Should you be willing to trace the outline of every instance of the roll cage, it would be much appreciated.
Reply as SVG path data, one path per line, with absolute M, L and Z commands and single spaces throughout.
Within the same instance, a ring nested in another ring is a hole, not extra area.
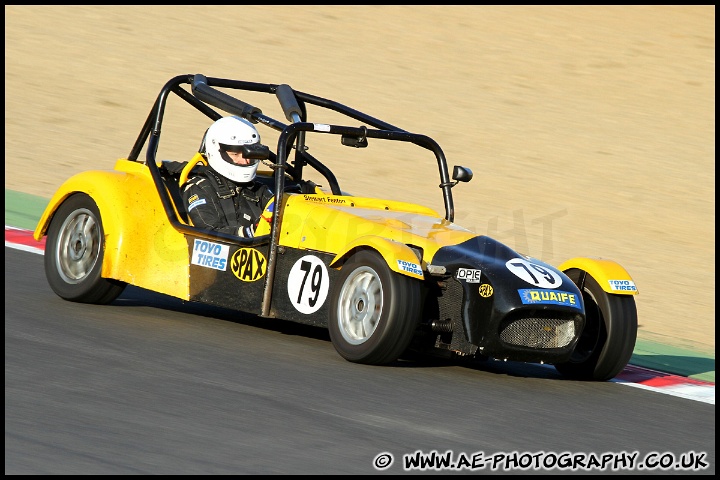
M 333 195 L 343 195 L 333 172 L 306 150 L 306 132 L 340 135 L 342 144 L 358 148 L 366 147 L 368 138 L 382 139 L 413 143 L 434 153 L 437 160 L 445 209 L 445 219 L 451 222 L 455 219 L 451 188 L 460 181 L 469 181 L 472 176 L 470 169 L 455 166 L 451 182 L 445 156 L 439 145 L 428 136 L 411 133 L 340 103 L 296 90 L 285 84 L 269 84 L 210 77 L 199 74 L 188 74 L 174 77 L 162 88 L 127 159 L 136 162 L 147 141 L 146 162 L 171 225 L 181 233 L 248 246 L 270 245 L 268 261 L 264 305 L 263 309 L 266 316 L 269 304 L 283 213 L 282 195 L 285 190 L 286 177 L 292 182 L 302 182 L 303 167 L 310 166 L 326 179 Z M 156 158 L 166 105 L 170 92 L 175 94 L 214 121 L 222 117 L 212 106 L 229 114 L 241 116 L 255 124 L 260 123 L 280 132 L 276 152 L 270 152 L 274 179 L 275 207 L 270 234 L 251 238 L 244 238 L 187 225 L 179 220 Z M 263 114 L 262 110 L 222 91 L 217 88 L 275 94 L 290 125 Z M 306 104 L 310 104 L 337 112 L 375 128 L 312 123 L 308 122 Z M 293 148 L 295 152 L 291 165 L 289 159 Z M 182 85 L 191 85 L 189 91 Z

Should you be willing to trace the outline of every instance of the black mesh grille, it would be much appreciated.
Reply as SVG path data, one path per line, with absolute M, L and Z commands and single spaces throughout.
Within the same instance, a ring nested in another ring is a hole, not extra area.
M 452 319 L 462 320 L 462 312 L 463 292 L 462 285 L 457 281 L 453 279 L 448 279 L 444 289 L 438 299 L 439 313 L 439 320 Z
M 548 349 L 565 347 L 575 338 L 575 322 L 571 319 L 541 318 L 535 318 L 531 317 L 517 319 L 507 324 L 500 333 L 500 337 L 502 341 L 509 344 L 534 348 Z

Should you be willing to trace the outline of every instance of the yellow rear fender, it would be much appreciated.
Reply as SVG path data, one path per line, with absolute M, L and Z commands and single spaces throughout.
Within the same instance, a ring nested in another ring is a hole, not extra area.
M 376 250 L 384 259 L 390 269 L 400 274 L 419 279 L 424 279 L 421 262 L 418 258 L 413 250 L 405 244 L 374 235 L 359 237 L 348 244 L 336 255 L 330 263 L 331 267 L 339 265 L 341 261 L 349 257 L 354 250 L 362 248 L 370 248 Z
M 566 261 L 557 268 L 566 273 L 570 270 L 575 269 L 583 271 L 587 273 L 594 278 L 605 292 L 613 294 L 630 295 L 637 295 L 639 292 L 632 278 L 626 270 L 620 265 L 612 260 L 600 259 L 594 259 L 582 257 L 577 257 Z
M 85 193 L 93 199 L 100 210 L 102 218 L 104 231 L 106 236 L 117 233 L 116 228 L 119 224 L 118 220 L 114 214 L 115 210 L 108 205 L 108 199 L 106 195 L 114 185 L 121 179 L 117 177 L 125 177 L 124 173 L 105 171 L 85 171 L 70 178 L 61 185 L 50 200 L 37 225 L 33 235 L 38 242 L 45 235 L 54 214 L 60 206 L 67 198 L 76 193 Z M 116 201 L 121 202 L 120 197 Z
M 187 298 L 188 286 L 187 274 L 188 266 L 188 248 L 184 235 L 174 229 L 170 223 L 147 167 L 143 164 L 119 159 L 114 171 L 88 171 L 77 174 L 62 184 L 50 201 L 34 232 L 34 236 L 38 241 L 45 235 L 54 214 L 66 199 L 76 193 L 85 193 L 94 200 L 100 212 L 105 239 L 105 250 L 101 275 L 105 278 L 113 278 L 141 287 L 182 298 Z

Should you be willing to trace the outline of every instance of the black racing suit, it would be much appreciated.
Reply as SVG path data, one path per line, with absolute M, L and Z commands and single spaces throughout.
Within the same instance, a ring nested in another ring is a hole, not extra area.
M 262 183 L 254 181 L 247 183 L 235 183 L 223 177 L 208 167 L 203 169 L 185 184 L 182 191 L 182 196 L 190 218 L 194 226 L 245 237 L 252 237 L 260 217 L 265 207 L 274 196 L 271 190 Z M 221 195 L 227 198 L 221 200 Z

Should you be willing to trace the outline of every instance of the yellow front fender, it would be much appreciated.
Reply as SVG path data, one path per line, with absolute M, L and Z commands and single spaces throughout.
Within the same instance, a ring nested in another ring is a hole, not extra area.
M 331 267 L 335 266 L 341 259 L 354 249 L 359 248 L 368 247 L 377 251 L 384 259 L 391 270 L 404 275 L 419 279 L 424 279 L 421 262 L 411 248 L 405 244 L 374 235 L 366 235 L 358 238 L 346 245 L 333 259 L 330 263 Z
M 582 257 L 577 257 L 566 261 L 557 268 L 564 272 L 574 268 L 584 271 L 591 275 L 598 283 L 605 292 L 613 294 L 632 295 L 637 295 L 639 292 L 632 278 L 626 270 L 617 263 L 611 260 L 601 259 L 594 259 Z

